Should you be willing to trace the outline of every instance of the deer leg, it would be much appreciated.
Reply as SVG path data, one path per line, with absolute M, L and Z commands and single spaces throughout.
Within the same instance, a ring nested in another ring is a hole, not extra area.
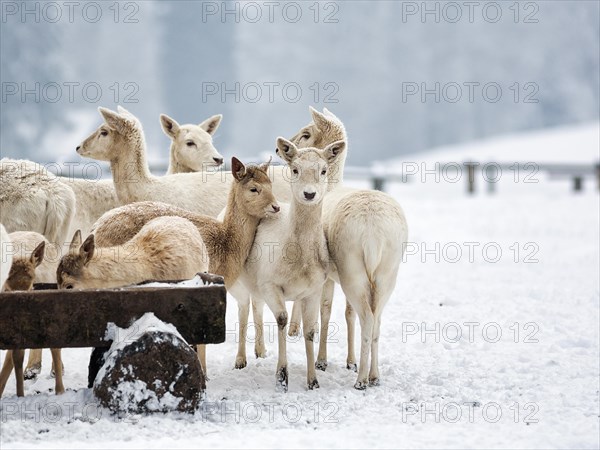
M 264 308 L 264 301 L 253 298 L 252 297 L 253 319 L 255 327 L 255 354 L 256 358 L 266 358 L 266 351 L 264 333 L 264 322 L 263 318 Z
M 42 363 L 42 349 L 30 349 L 29 352 L 28 361 L 24 373 L 24 377 L 26 380 L 35 379 L 41 373 Z
M 301 302 L 293 302 L 292 314 L 289 325 L 288 334 L 290 336 L 298 336 L 300 329 L 302 318 L 302 307 L 299 303 Z
M 52 348 L 51 351 L 52 356 L 53 364 L 55 368 L 55 395 L 63 394 L 65 390 L 63 383 L 63 365 L 61 355 L 61 349 L 57 348 Z
M 335 283 L 332 279 L 328 279 L 325 283 L 322 291 L 320 309 L 321 321 L 319 349 L 316 364 L 317 369 L 325 371 L 328 365 L 327 358 L 327 345 L 329 325 L 331 314 L 332 305 Z
M 24 356 L 25 350 L 19 349 L 15 349 L 12 356 L 13 360 L 16 382 L 17 397 L 24 397 L 24 389 L 23 366 Z
M 197 350 L 198 358 L 202 368 L 206 380 L 208 380 L 207 372 L 206 357 L 206 345 L 204 344 L 200 344 L 198 345 L 197 346 Z
M 307 363 L 307 381 L 308 389 L 312 390 L 320 387 L 316 375 L 315 365 L 314 344 L 315 335 L 318 327 L 319 299 L 316 295 L 315 298 L 307 298 L 302 301 L 303 329 L 305 344 Z
M 346 308 L 345 315 L 347 327 L 347 345 L 348 349 L 347 356 L 347 369 L 352 370 L 356 373 L 357 369 L 355 350 L 355 326 L 356 316 L 354 311 L 352 307 L 349 302 L 346 302 Z
M 9 349 L 6 354 L 4 362 L 1 370 L 0 371 L 0 397 L 1 397 L 11 373 L 13 368 L 13 355 L 12 357 L 13 351 Z

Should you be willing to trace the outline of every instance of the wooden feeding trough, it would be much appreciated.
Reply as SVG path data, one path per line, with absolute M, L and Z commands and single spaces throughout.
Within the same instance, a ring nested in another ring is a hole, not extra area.
M 113 323 L 120 328 L 125 329 L 149 312 L 162 322 L 173 325 L 189 345 L 204 344 L 217 344 L 225 341 L 226 291 L 222 277 L 204 273 L 198 275 L 205 284 L 197 287 L 148 287 L 146 282 L 136 286 L 124 288 L 88 290 L 57 290 L 55 284 L 36 284 L 33 291 L 8 292 L 0 293 L 0 349 L 63 348 L 92 347 L 107 350 L 112 342 L 106 340 L 107 324 Z M 151 363 L 169 353 L 162 345 L 159 353 L 154 353 L 149 349 L 131 342 L 129 353 L 133 347 Z M 204 386 L 203 373 L 197 396 L 201 396 Z M 173 349 L 173 360 L 177 363 L 177 349 Z M 105 404 L 112 409 L 122 409 L 115 405 Z M 178 283 L 175 281 L 161 281 L 160 283 Z M 131 361 L 144 361 L 134 357 Z M 94 380 L 95 372 L 89 377 Z M 188 345 L 186 351 L 192 351 Z

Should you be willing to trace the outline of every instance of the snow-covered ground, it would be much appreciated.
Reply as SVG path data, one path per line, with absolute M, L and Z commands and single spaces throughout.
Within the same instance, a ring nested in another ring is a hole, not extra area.
M 320 390 L 306 391 L 304 343 L 295 337 L 288 346 L 290 389 L 286 395 L 275 391 L 276 325 L 266 310 L 268 358 L 256 360 L 252 355 L 245 370 L 235 370 L 237 308 L 234 299 L 229 299 L 227 315 L 227 342 L 208 348 L 209 377 L 206 403 L 194 417 L 179 414 L 115 417 L 96 406 L 87 382 L 88 349 L 64 349 L 66 395 L 53 396 L 49 351 L 45 351 L 43 373 L 36 382 L 26 382 L 26 398 L 17 399 L 12 377 L 1 402 L 0 441 L 1 448 L 152 448 L 243 447 L 544 448 L 599 448 L 599 294 L 599 198 L 597 187 L 588 182 L 582 194 L 572 194 L 566 181 L 548 181 L 541 175 L 537 183 L 516 182 L 508 173 L 493 196 L 481 190 L 473 198 L 464 195 L 464 183 L 432 182 L 389 185 L 389 191 L 403 206 L 409 222 L 410 240 L 394 293 L 384 312 L 380 343 L 381 386 L 359 391 L 352 388 L 356 375 L 345 368 L 346 333 L 342 292 L 337 288 L 329 337 L 329 368 L 319 374 Z M 247 354 L 254 354 L 250 340 Z

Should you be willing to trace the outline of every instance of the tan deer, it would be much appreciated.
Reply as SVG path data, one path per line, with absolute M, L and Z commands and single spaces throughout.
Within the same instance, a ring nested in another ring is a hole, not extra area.
M 46 244 L 46 240 L 40 235 L 41 240 L 30 255 L 24 257 L 20 252 L 15 252 L 12 263 L 9 275 L 4 285 L 4 291 L 24 291 L 31 290 L 36 276 L 36 269 L 43 263 Z M 23 371 L 24 349 L 13 350 L 8 351 L 2 368 L 0 371 L 0 397 L 2 394 L 13 367 L 15 372 L 17 396 L 24 397 L 24 373 Z M 61 353 L 61 349 L 53 348 L 51 351 L 55 373 L 55 393 L 60 394 L 64 393 Z M 14 232 L 11 237 L 14 246 L 19 241 Z
M 156 217 L 167 216 L 178 216 L 189 220 L 197 227 L 205 243 L 209 257 L 209 272 L 223 276 L 228 289 L 235 283 L 250 252 L 258 224 L 262 218 L 276 216 L 280 209 L 272 192 L 270 179 L 267 174 L 269 162 L 258 166 L 250 165 L 246 166 L 234 156 L 232 160 L 232 172 L 234 179 L 229 195 L 224 218 L 222 222 L 211 217 L 197 214 L 171 205 L 155 202 L 138 202 L 113 209 L 102 216 L 93 227 L 96 244 L 100 247 L 120 245 L 128 241 L 148 222 Z M 248 320 L 248 303 L 239 303 L 240 321 Z M 198 346 L 199 354 L 204 368 L 206 371 L 205 346 Z M 245 344 L 245 333 L 240 340 L 239 345 Z M 245 366 L 245 356 L 243 360 Z

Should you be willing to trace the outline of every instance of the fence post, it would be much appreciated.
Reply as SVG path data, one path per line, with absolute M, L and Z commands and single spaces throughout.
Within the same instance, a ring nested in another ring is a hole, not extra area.
M 475 185 L 474 187 L 475 179 L 475 163 L 471 162 L 467 162 L 463 164 L 467 170 L 467 174 L 468 192 L 470 194 L 474 194 L 475 190 Z
M 600 163 L 597 163 L 595 167 L 596 171 L 596 175 L 598 188 L 600 191 Z
M 573 188 L 574 192 L 578 192 L 582 191 L 583 183 L 583 178 L 581 175 L 577 175 L 573 177 Z
M 375 176 L 377 177 L 373 177 L 372 181 L 373 189 L 376 190 L 384 192 L 385 190 L 385 179 L 382 177 Z

